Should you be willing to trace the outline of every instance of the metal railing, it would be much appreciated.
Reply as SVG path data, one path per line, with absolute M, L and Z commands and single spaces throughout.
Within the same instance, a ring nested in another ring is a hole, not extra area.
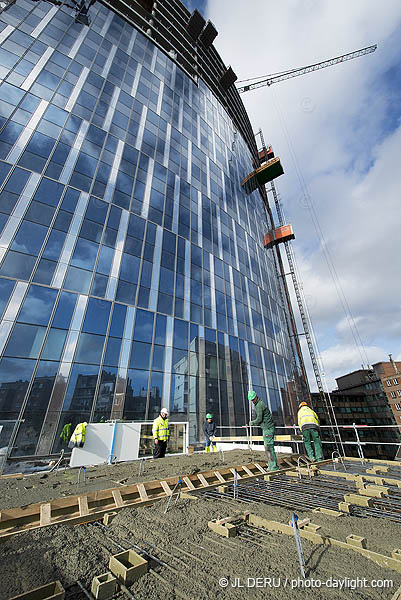
M 365 455 L 363 451 L 363 446 L 393 446 L 397 448 L 397 455 L 401 453 L 401 426 L 397 425 L 369 425 L 352 423 L 352 425 L 338 425 L 338 429 L 343 430 L 352 431 L 355 436 L 355 440 L 342 440 L 343 446 L 356 446 L 359 458 L 364 459 Z M 377 429 L 396 429 L 398 433 L 398 441 L 367 440 L 361 439 L 360 432 L 366 432 Z M 295 424 L 291 426 L 276 426 L 275 430 L 289 430 L 296 435 L 302 434 L 300 428 Z M 244 440 L 250 448 L 252 441 L 252 437 L 251 428 L 247 428 L 246 434 L 244 434 Z M 243 426 L 218 426 L 217 430 L 230 429 L 239 429 L 243 430 Z M 299 445 L 303 443 L 295 440 L 294 441 L 282 442 L 283 444 L 288 443 L 295 444 L 299 454 Z M 326 440 L 321 438 L 322 444 L 336 444 L 337 442 L 333 440 Z M 321 425 L 320 430 L 333 430 L 332 426 L 328 425 Z

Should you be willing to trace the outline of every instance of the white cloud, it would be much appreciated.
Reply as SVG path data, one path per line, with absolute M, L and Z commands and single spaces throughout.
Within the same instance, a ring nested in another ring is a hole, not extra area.
M 325 365 L 327 382 L 361 366 L 361 354 L 355 344 L 308 209 L 304 200 L 303 181 L 307 185 L 338 279 L 355 321 L 370 363 L 388 358 L 388 352 L 398 355 L 401 338 L 400 306 L 401 302 L 400 251 L 401 212 L 399 206 L 401 191 L 401 170 L 399 166 L 401 151 L 401 118 L 399 50 L 401 37 L 401 4 L 394 0 L 388 0 L 384 6 L 372 0 L 337 1 L 323 0 L 294 0 L 282 3 L 255 1 L 246 4 L 237 0 L 208 2 L 207 13 L 219 31 L 216 46 L 226 64 L 231 64 L 240 79 L 272 73 L 317 62 L 376 43 L 379 47 L 375 53 L 307 75 L 247 93 L 242 96 L 255 132 L 261 125 L 266 139 L 281 158 L 286 173 L 276 183 L 288 221 L 292 223 L 296 236 L 294 248 L 320 349 Z M 311 387 L 315 388 L 312 374 L 310 378 Z M 301 182 L 297 176 L 297 166 L 301 174 Z M 284 130 L 289 131 L 290 145 Z

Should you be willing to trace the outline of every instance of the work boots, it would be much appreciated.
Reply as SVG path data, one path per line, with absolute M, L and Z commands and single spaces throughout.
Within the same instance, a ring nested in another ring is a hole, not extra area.
M 271 449 L 266 446 L 265 447 L 265 452 L 268 463 L 268 470 L 270 471 L 274 471 L 278 470 L 278 466 L 277 463 L 276 458 Z
M 206 446 L 205 448 L 205 452 L 208 453 L 210 453 L 210 446 Z

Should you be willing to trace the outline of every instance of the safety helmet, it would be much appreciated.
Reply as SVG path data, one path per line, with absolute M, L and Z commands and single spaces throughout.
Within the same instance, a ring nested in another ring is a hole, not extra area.
M 206 415 L 206 419 L 212 419 L 213 417 L 214 416 L 210 413 L 209 413 L 207 414 Z
M 250 390 L 248 393 L 248 400 L 254 400 L 257 396 L 256 392 L 254 390 Z
M 162 413 L 160 414 L 165 413 L 167 417 L 169 413 L 168 414 L 168 409 L 164 407 L 165 408 L 161 408 L 160 413 Z
M 307 403 L 303 401 L 303 403 L 302 401 L 299 405 L 299 407 L 305 406 L 309 406 L 308 405 Z

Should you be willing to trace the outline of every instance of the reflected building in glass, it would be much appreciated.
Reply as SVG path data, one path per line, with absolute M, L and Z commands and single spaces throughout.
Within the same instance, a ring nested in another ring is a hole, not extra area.
M 199 440 L 206 412 L 212 412 L 218 425 L 237 427 L 249 420 L 247 392 L 251 385 L 269 405 L 278 425 L 289 418 L 289 399 L 299 373 L 287 327 L 287 310 L 272 251 L 263 249 L 263 236 L 268 227 L 265 205 L 258 189 L 247 196 L 240 184 L 257 158 L 257 149 L 247 114 L 225 66 L 212 44 L 217 31 L 196 12 L 192 16 L 178 0 L 95 2 L 89 9 L 89 24 L 71 8 L 26 0 L 15 0 L 0 16 L 0 420 L 24 419 L 16 432 L 13 455 L 48 455 L 67 446 L 60 436 L 65 424 L 108 419 L 149 420 L 156 417 L 162 405 L 170 408 L 172 421 L 189 421 L 191 442 Z

